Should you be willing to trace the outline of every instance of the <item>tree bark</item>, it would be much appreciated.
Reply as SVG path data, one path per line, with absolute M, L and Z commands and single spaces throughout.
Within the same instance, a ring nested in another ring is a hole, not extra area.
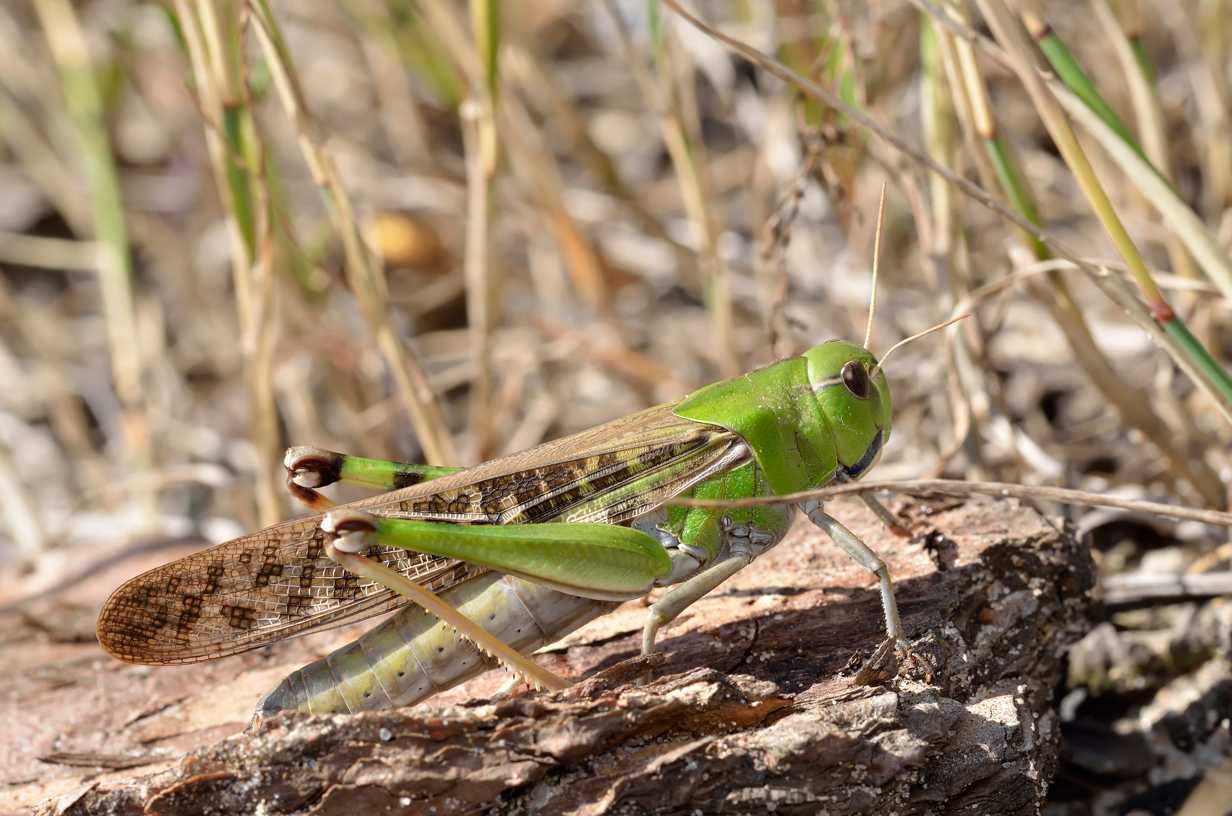
M 44 778 L 9 785 L 9 793 L 52 814 L 312 813 L 626 813 L 1037 814 L 1057 761 L 1058 725 L 1052 699 L 1063 651 L 1083 630 L 1093 567 L 1087 552 L 1036 512 L 1005 501 L 912 500 L 895 505 L 914 539 L 896 539 L 858 504 L 836 503 L 832 510 L 888 562 L 913 652 L 896 679 L 877 687 L 853 685 L 852 674 L 883 637 L 883 619 L 874 579 L 805 522 L 787 540 L 681 617 L 661 635 L 662 655 L 635 660 L 644 607 L 631 603 L 579 631 L 538 658 L 558 673 L 583 678 L 565 692 L 489 700 L 498 678 L 486 677 L 418 707 L 348 716 L 278 715 L 219 740 L 287 666 L 268 667 L 263 661 L 307 658 L 289 646 L 272 658 L 231 659 L 170 691 L 158 692 L 148 679 L 166 670 L 105 665 L 106 690 L 95 700 L 97 720 L 61 732 L 56 743 L 31 743 Z M 48 707 L 88 694 L 89 678 L 39 695 L 37 705 Z

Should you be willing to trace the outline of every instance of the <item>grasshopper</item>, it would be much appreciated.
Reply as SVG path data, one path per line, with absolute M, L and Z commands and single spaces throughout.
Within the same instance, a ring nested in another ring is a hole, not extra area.
M 290 675 L 258 705 L 259 714 L 294 708 L 320 713 L 412 704 L 486 669 L 494 657 L 537 685 L 559 689 L 565 682 L 524 656 L 612 608 L 617 602 L 643 596 L 655 587 L 672 587 L 650 607 L 643 630 L 642 653 L 652 653 L 661 627 L 784 538 L 793 508 L 779 504 L 724 508 L 670 505 L 678 497 L 726 500 L 789 494 L 862 477 L 878 460 L 891 432 L 891 395 L 875 356 L 858 344 L 833 340 L 740 377 L 713 383 L 688 396 L 528 450 L 463 470 L 370 459 L 300 446 L 287 451 L 288 487 L 319 514 L 288 521 L 163 565 L 128 581 L 107 599 L 96 626 L 101 646 L 120 660 L 150 664 L 188 663 L 241 652 L 279 639 L 345 624 L 415 602 L 354 642 Z M 880 557 L 813 499 L 797 507 L 878 580 L 887 636 L 869 663 L 883 660 L 904 638 L 889 572 Z M 392 491 L 337 507 L 316 489 L 340 480 Z

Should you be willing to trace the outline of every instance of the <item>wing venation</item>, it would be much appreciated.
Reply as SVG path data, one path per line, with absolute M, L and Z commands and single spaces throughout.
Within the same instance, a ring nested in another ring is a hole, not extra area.
M 319 515 L 288 521 L 215 546 L 137 576 L 120 587 L 106 602 L 98 620 L 99 641 L 108 652 L 126 661 L 153 664 L 193 662 L 238 653 L 276 640 L 355 622 L 401 606 L 405 601 L 382 586 L 344 571 L 326 555 Z M 433 481 L 356 502 L 352 505 L 377 514 L 461 523 L 541 523 L 555 520 L 627 522 L 736 460 L 743 443 L 728 431 L 675 416 L 668 406 L 661 406 Z M 462 561 L 385 547 L 379 557 L 387 565 L 439 594 L 486 570 Z

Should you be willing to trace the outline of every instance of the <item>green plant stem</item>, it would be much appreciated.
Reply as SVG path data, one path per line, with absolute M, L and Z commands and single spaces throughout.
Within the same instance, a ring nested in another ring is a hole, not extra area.
M 1066 119 L 1057 100 L 1046 87 L 1029 60 L 1030 49 L 1024 33 L 1002 0 L 978 0 L 985 18 L 1011 57 L 1015 70 L 1063 157 L 1073 173 L 1089 203 L 1124 260 L 1155 320 L 1175 339 L 1188 335 L 1188 330 L 1167 302 L 1102 187 Z M 1215 376 L 1211 373 L 1219 366 L 1196 340 L 1178 345 L 1181 353 L 1190 359 L 1200 377 L 1225 406 L 1232 405 L 1232 380 L 1225 375 Z
M 226 147 L 225 156 L 225 176 L 229 193 L 229 205 L 231 214 L 235 221 L 246 254 L 250 259 L 256 251 L 256 228 L 248 166 L 246 158 L 248 151 L 246 134 L 250 129 L 250 114 L 247 106 L 237 101 L 223 101 L 222 129 Z
M 1162 178 L 1171 188 L 1175 189 L 1174 176 L 1166 132 L 1166 123 L 1154 85 L 1154 73 L 1145 50 L 1135 47 L 1123 30 L 1114 10 L 1107 0 L 1091 0 L 1091 6 L 1114 50 L 1129 88 L 1138 131 L 1141 137 L 1142 151 Z M 1199 274 L 1192 258 L 1176 233 L 1170 229 L 1165 237 L 1172 272 L 1195 279 Z
M 1034 291 L 1062 332 L 1075 359 L 1095 388 L 1126 422 L 1142 433 L 1162 454 L 1174 476 L 1192 486 L 1209 506 L 1224 506 L 1225 496 L 1219 476 L 1202 461 L 1189 455 L 1181 441 L 1184 437 L 1173 432 L 1151 407 L 1150 397 L 1121 379 L 1110 361 L 1097 345 L 1082 311 L 1074 300 L 1068 285 L 1058 271 L 1047 273 L 1048 291 Z M 1001 136 L 991 111 L 982 77 L 976 67 L 970 43 L 960 42 L 955 46 L 964 52 L 962 87 L 971 98 L 967 107 L 976 112 L 977 122 L 1000 185 L 1012 206 L 1036 227 L 1042 224 L 1035 196 L 1028 179 L 1021 171 L 1010 144 Z M 1031 231 L 1022 230 L 1023 239 L 1038 260 L 1047 260 L 1053 257 L 1051 249 Z M 952 35 L 947 31 L 940 35 L 948 40 Z
M 1004 138 L 998 133 L 993 138 L 986 140 L 985 145 L 1003 190 L 1014 208 L 1033 224 L 1042 225 L 1037 203 L 1029 183 L 1014 158 L 1010 147 Z M 1041 261 L 1052 257 L 1051 251 L 1038 236 L 1032 233 L 1026 233 L 1024 237 L 1034 256 Z
M 34 4 L 60 75 L 66 105 L 80 143 L 92 202 L 93 226 L 99 241 L 99 279 L 112 364 L 112 377 L 122 412 L 122 425 L 126 448 L 134 470 L 142 473 L 154 465 L 144 407 L 143 368 L 132 285 L 132 268 L 124 204 L 105 119 L 104 106 L 80 22 L 68 0 L 38 0 Z M 155 511 L 156 493 L 143 491 L 138 500 L 150 520 Z
M 212 169 L 224 209 L 232 246 L 231 269 L 249 415 L 249 436 L 256 453 L 254 492 L 259 522 L 266 526 L 282 518 L 286 494 L 282 486 L 281 447 L 276 396 L 273 390 L 273 356 L 276 348 L 274 214 L 264 158 L 264 150 L 254 122 L 243 56 L 246 17 L 238 0 L 194 4 L 184 0 L 176 0 L 172 19 L 192 67 Z
M 1192 359 L 1210 379 L 1217 383 L 1224 393 L 1232 393 L 1232 378 L 1223 366 L 1211 357 L 1203 345 L 1190 331 L 1185 323 L 1178 316 L 1163 323 L 1165 331 L 1190 352 Z
M 1028 25 L 1036 39 L 1042 52 L 1061 81 L 1068 87 L 1085 103 L 1127 144 L 1145 158 L 1141 147 L 1130 129 L 1102 95 L 1076 58 L 1051 27 L 1028 16 Z
M 1049 74 L 1039 77 L 1055 95 L 1065 111 L 1095 139 L 1121 167 L 1126 178 L 1139 189 L 1181 239 L 1209 277 L 1227 297 L 1232 298 L 1232 260 L 1209 229 L 1142 155 L 1130 146 L 1100 117 L 1072 91 Z M 1014 63 L 1003 48 L 946 13 L 929 0 L 909 0 L 956 36 L 977 46 L 995 62 L 1011 70 L 1016 70 Z M 1225 165 L 1232 167 L 1232 162 L 1210 161 L 1206 175 L 1213 179 L 1225 172 Z M 1208 146 L 1210 155 L 1221 155 L 1228 140 L 1210 139 Z M 1072 252 L 1062 250 L 1054 236 L 1048 242 L 1069 259 L 1077 260 Z M 969 186 L 956 182 L 967 193 L 982 200 Z M 1213 111 L 1213 116 L 1220 117 L 1221 112 Z

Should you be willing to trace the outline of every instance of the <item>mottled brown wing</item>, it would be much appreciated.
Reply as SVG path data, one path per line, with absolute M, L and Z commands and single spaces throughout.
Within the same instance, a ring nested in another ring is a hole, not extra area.
M 405 601 L 384 587 L 346 572 L 326 556 L 319 515 L 286 522 L 215 546 L 137 576 L 119 588 L 105 603 L 96 626 L 100 642 L 109 653 L 128 662 L 155 664 L 194 662 L 241 652 L 279 639 L 351 623 L 403 605 Z M 668 406 L 659 406 L 553 442 L 432 481 L 355 502 L 352 506 L 376 513 L 459 523 L 534 523 L 563 519 L 621 523 L 685 490 L 733 461 L 741 441 L 728 431 L 675 416 Z M 486 570 L 461 561 L 384 547 L 380 560 L 438 594 Z
M 117 658 L 134 663 L 159 664 L 195 662 L 241 652 L 286 637 L 343 625 L 402 606 L 404 601 L 383 586 L 347 573 L 325 554 L 319 515 L 287 522 L 215 546 L 141 574 L 122 585 L 106 601 L 97 620 L 97 636 L 103 648 Z M 382 561 L 438 593 L 484 571 L 464 562 L 402 551 L 382 553 Z

